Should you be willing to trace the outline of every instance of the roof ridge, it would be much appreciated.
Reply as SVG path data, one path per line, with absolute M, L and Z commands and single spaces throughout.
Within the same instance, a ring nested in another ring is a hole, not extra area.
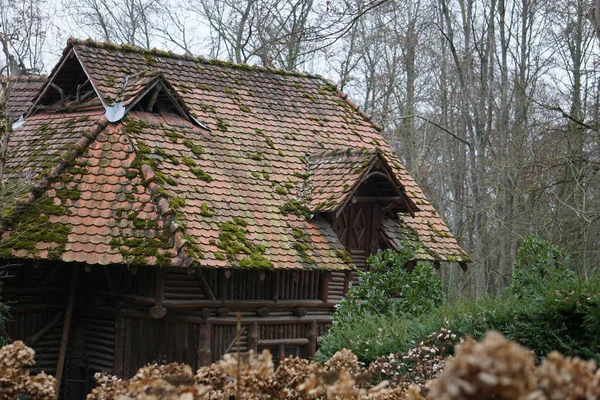
M 0 223 L 0 227 L 6 227 L 5 223 L 13 220 L 46 191 L 50 185 L 65 169 L 69 165 L 78 157 L 81 156 L 88 147 L 109 124 L 108 118 L 104 117 L 96 121 L 89 131 L 83 133 L 81 138 L 66 150 L 59 158 L 57 163 L 48 173 L 48 174 L 39 181 L 33 184 L 26 196 L 15 205 L 15 210 L 8 218 L 4 218 Z
M 222 60 L 214 58 L 210 59 L 203 56 L 195 56 L 187 54 L 180 54 L 169 51 L 157 49 L 158 48 L 147 49 L 137 46 L 126 44 L 117 44 L 105 41 L 103 42 L 95 41 L 91 38 L 85 39 L 70 37 L 67 42 L 67 49 L 71 46 L 87 46 L 97 48 L 124 52 L 131 53 L 146 54 L 180 60 L 192 61 L 211 65 L 215 65 L 249 71 L 255 71 L 267 73 L 316 79 L 326 81 L 323 77 L 317 74 L 312 74 L 305 72 L 272 68 L 260 66 L 255 64 L 253 65 Z

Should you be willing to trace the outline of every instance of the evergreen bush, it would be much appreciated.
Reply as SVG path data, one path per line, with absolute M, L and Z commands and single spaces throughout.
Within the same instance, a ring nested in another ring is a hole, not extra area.
M 388 308 L 381 312 L 374 311 L 370 308 L 357 308 L 342 318 L 338 318 L 322 342 L 316 359 L 326 359 L 343 347 L 350 349 L 364 362 L 374 361 L 378 356 L 407 351 L 432 333 L 447 328 L 460 337 L 472 336 L 478 340 L 484 337 L 486 330 L 496 330 L 530 348 L 540 359 L 555 349 L 568 356 L 600 360 L 600 289 L 600 279 L 595 277 L 586 282 L 565 268 L 565 258 L 562 250 L 535 238 L 528 238 L 518 252 L 513 283 L 505 294 L 494 296 L 484 296 L 477 299 L 458 298 L 443 304 L 427 305 L 423 312 L 406 312 Z

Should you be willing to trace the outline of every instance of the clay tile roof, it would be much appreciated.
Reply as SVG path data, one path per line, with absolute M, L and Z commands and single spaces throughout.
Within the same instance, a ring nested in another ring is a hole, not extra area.
M 310 198 L 309 209 L 314 212 L 319 211 L 324 212 L 333 211 L 341 205 L 346 197 L 356 185 L 364 171 L 371 163 L 374 157 L 374 152 L 366 149 L 349 149 L 336 150 L 319 153 L 309 158 L 308 174 L 309 176 L 308 180 L 310 189 Z
M 11 77 L 10 80 L 11 85 L 9 93 L 9 113 L 11 121 L 15 121 L 28 110 L 29 106 L 31 106 L 33 98 L 35 97 L 45 82 L 48 77 L 41 75 L 37 75 L 27 76 L 23 75 L 18 77 Z
M 344 270 L 353 268 L 329 222 L 319 214 L 311 218 L 305 190 L 310 167 L 314 172 L 309 183 L 325 190 L 356 184 L 355 172 L 376 153 L 382 157 L 418 212 L 399 216 L 399 221 L 428 248 L 435 243 L 435 259 L 461 261 L 468 260 L 446 226 L 379 134 L 378 127 L 323 78 L 297 73 L 272 70 L 130 47 L 71 39 L 63 54 L 63 59 L 73 52 L 81 63 L 102 102 L 91 103 L 87 108 L 55 111 L 46 106 L 32 113 L 9 141 L 8 182 L 27 181 L 31 190 L 21 191 L 3 217 L 5 243 L 13 243 L 12 249 L 0 249 L 0 256 L 47 258 L 102 264 L 111 263 L 217 267 Z M 158 78 L 170 92 L 162 101 L 174 101 L 183 107 L 152 113 L 138 106 L 127 108 L 123 118 L 110 124 L 103 112 L 117 103 L 142 104 Z M 54 224 L 48 232 L 35 229 L 34 220 Z M 356 149 L 334 162 L 336 150 L 350 147 Z M 48 80 L 64 72 L 55 67 Z M 342 201 L 343 193 L 335 192 L 335 201 Z M 331 164 L 336 184 L 327 173 Z M 430 237 L 442 231 L 440 240 Z M 23 236 L 22 227 L 32 234 Z
M 350 197 L 364 180 L 368 178 L 369 173 L 378 159 L 388 171 L 397 191 L 405 195 L 403 185 L 395 175 L 388 162 L 379 149 L 368 149 L 362 148 L 356 149 L 350 148 L 321 152 L 309 157 L 307 187 L 309 200 L 308 205 L 311 212 L 333 212 L 344 206 L 348 202 Z M 418 211 L 418 207 L 406 196 L 407 203 L 412 212 Z

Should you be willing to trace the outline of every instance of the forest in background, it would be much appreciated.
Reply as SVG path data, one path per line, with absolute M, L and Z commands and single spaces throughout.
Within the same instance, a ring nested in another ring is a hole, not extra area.
M 592 2 L 579 0 L 325 0 L 197 0 L 193 2 L 140 0 L 82 0 L 78 3 L 37 0 L 0 0 L 0 34 L 3 74 L 48 73 L 69 36 L 122 43 L 284 69 L 295 69 L 325 75 L 384 127 L 384 134 L 461 244 L 475 259 L 465 275 L 458 267 L 442 268 L 442 277 L 450 294 L 475 294 L 503 292 L 513 274 L 516 251 L 523 239 L 533 233 L 568 250 L 572 268 L 584 278 L 594 275 L 600 260 L 600 130 L 600 90 L 599 51 L 590 17 Z

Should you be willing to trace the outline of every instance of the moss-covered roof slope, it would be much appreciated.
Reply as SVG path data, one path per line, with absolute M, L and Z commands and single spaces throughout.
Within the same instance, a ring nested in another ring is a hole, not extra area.
M 381 137 L 376 126 L 328 82 L 313 76 L 238 65 L 122 46 L 70 39 L 62 59 L 77 57 L 98 96 L 75 108 L 40 106 L 35 102 L 24 125 L 15 131 L 9 144 L 7 182 L 27 180 L 32 190 L 21 192 L 4 212 L 2 257 L 23 257 L 85 262 L 92 264 L 133 264 L 286 269 L 318 268 L 340 270 L 352 268 L 335 233 L 321 213 L 310 212 L 311 199 L 307 197 L 306 185 L 311 154 L 350 148 L 372 150 L 379 149 L 418 212 L 400 216 L 397 222 L 430 249 L 427 254 L 436 260 L 463 261 L 469 260 L 429 202 Z M 60 62 L 48 79 L 63 73 Z M 162 112 L 153 108 L 154 101 L 166 104 Z M 39 228 L 48 223 L 52 224 L 51 233 Z M 48 82 L 37 99 L 52 87 Z M 114 115 L 119 108 L 126 111 L 115 119 Z

